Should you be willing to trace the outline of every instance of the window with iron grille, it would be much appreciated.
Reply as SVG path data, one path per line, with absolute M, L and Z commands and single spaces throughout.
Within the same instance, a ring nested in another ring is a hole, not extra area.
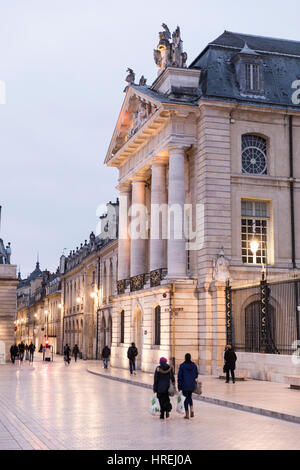
M 161 310 L 160 306 L 157 306 L 155 309 L 155 345 L 160 345 L 161 337 L 160 339 L 161 325 Z
M 256 64 L 248 63 L 245 64 L 246 70 L 246 88 L 248 91 L 252 91 L 256 92 L 260 90 L 260 66 Z
M 268 243 L 269 217 L 269 203 L 262 201 L 242 200 L 241 221 L 241 232 L 242 260 L 244 264 L 267 264 L 268 256 Z M 258 248 L 255 254 L 251 250 L 251 242 L 254 240 L 258 242 Z
M 248 174 L 256 174 L 258 175 L 267 174 L 267 143 L 265 139 L 259 136 L 255 135 L 249 135 L 247 134 L 242 136 L 242 172 Z
M 125 333 L 125 314 L 124 310 L 122 310 L 120 316 L 120 343 L 124 343 Z

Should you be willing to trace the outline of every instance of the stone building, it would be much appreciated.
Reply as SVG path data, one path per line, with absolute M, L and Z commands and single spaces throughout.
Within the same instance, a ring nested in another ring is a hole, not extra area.
M 61 340 L 64 346 L 67 342 L 72 349 L 76 343 L 84 359 L 100 358 L 102 349 L 106 345 L 111 346 L 112 324 L 112 298 L 116 292 L 117 286 L 118 202 L 114 203 L 107 203 L 107 213 L 100 217 L 101 231 L 97 237 L 91 232 L 89 240 L 69 253 L 67 257 L 63 255 L 60 261 L 60 268 L 62 284 L 61 309 L 61 329 L 63 333 Z
M 17 281 L 16 266 L 11 264 L 11 252 L 10 243 L 5 247 L 2 239 L 0 237 L 0 364 L 2 364 L 9 360 L 10 356 L 10 348 L 15 339 L 14 334 L 14 321 L 16 317 L 16 291 Z M 0 208 L 0 220 L 1 218 L 1 206 Z
M 125 98 L 104 163 L 119 169 L 120 231 L 118 250 L 118 295 L 113 298 L 112 363 L 117 366 L 127 366 L 126 350 L 132 340 L 139 349 L 139 364 L 143 370 L 151 371 L 162 355 L 175 359 L 177 365 L 189 350 L 203 373 L 216 373 L 222 368 L 224 347 L 226 342 L 225 301 L 225 282 L 230 279 L 231 284 L 260 280 L 262 267 L 272 276 L 296 273 L 300 262 L 300 152 L 300 42 L 290 41 L 226 32 L 210 43 L 186 68 L 186 55 L 183 50 L 179 27 L 172 35 L 164 24 L 154 56 L 159 77 L 148 87 L 143 76 L 136 84 L 133 69 L 128 69 Z M 253 362 L 246 360 L 247 351 L 240 351 L 239 359 L 254 375 L 264 370 L 265 358 L 263 353 Z M 245 328 L 245 310 L 256 299 L 248 298 L 243 305 L 242 321 Z M 274 374 L 283 357 L 272 355 Z M 282 315 L 275 301 L 270 299 L 277 316 Z M 288 357 L 291 371 L 297 370 Z M 295 335 L 299 338 L 299 323 Z
M 60 339 L 61 335 L 60 327 L 61 323 L 61 314 L 60 310 L 61 300 L 61 288 L 60 275 L 59 271 L 52 274 L 47 270 L 41 271 L 39 262 L 37 262 L 34 270 L 27 278 L 22 280 L 19 272 L 19 282 L 17 290 L 17 303 L 16 336 L 17 345 L 22 341 L 26 344 L 34 343 L 37 351 L 42 343 L 43 347 L 47 338 L 49 345 L 53 347 L 53 353 L 61 352 L 58 347 L 61 343 Z

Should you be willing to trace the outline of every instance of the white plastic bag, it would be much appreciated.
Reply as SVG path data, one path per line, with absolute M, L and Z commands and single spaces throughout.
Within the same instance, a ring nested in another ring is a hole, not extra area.
M 154 416 L 156 416 L 160 414 L 160 406 L 158 398 L 154 395 L 151 400 L 151 403 L 149 409 L 150 413 Z
M 180 414 L 184 414 L 185 411 L 184 406 L 184 398 L 181 392 L 177 394 L 177 401 L 176 412 L 178 412 Z

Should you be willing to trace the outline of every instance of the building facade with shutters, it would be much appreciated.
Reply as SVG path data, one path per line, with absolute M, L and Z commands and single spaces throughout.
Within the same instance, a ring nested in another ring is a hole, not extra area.
M 186 352 L 190 352 L 202 373 L 215 374 L 222 368 L 224 348 L 227 340 L 225 293 L 226 283 L 243 286 L 260 281 L 263 273 L 268 278 L 297 276 L 300 263 L 300 104 L 300 42 L 225 32 L 209 44 L 187 68 L 179 28 L 172 34 L 164 24 L 154 56 L 159 77 L 148 87 L 143 76 L 137 84 L 133 70 L 129 69 L 125 98 L 104 163 L 119 169 L 120 220 L 118 254 L 118 295 L 113 298 L 112 364 L 127 367 L 126 350 L 133 340 L 139 349 L 138 364 L 143 370 L 152 371 L 161 356 L 172 357 L 176 365 L 182 361 Z M 238 327 L 248 342 L 238 351 L 240 364 L 249 369 L 253 377 L 264 378 L 265 361 L 271 359 L 275 377 L 283 360 L 293 373 L 297 368 L 288 354 L 268 354 L 254 349 L 258 328 L 254 306 L 259 300 L 259 294 L 252 294 L 237 307 L 241 312 Z M 272 339 L 275 343 L 285 305 L 271 294 L 268 300 L 274 328 Z M 300 340 L 297 299 L 291 308 L 292 323 L 290 340 Z M 253 362 L 248 355 L 261 352 Z

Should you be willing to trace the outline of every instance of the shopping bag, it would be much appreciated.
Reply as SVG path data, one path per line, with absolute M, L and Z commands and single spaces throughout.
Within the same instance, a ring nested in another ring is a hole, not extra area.
M 202 394 L 202 383 L 200 382 L 195 382 L 195 386 L 194 391 L 195 394 L 200 395 Z
M 174 396 L 176 392 L 176 388 L 174 383 L 172 382 L 171 381 L 169 387 L 168 392 L 169 396 L 173 397 Z
M 150 413 L 154 416 L 156 416 L 160 414 L 160 406 L 159 401 L 155 395 L 154 395 L 151 400 L 151 403 L 149 409 Z
M 184 399 L 182 393 L 178 393 L 177 397 L 177 401 L 176 412 L 178 412 L 180 414 L 184 414 L 185 410 L 184 409 Z

